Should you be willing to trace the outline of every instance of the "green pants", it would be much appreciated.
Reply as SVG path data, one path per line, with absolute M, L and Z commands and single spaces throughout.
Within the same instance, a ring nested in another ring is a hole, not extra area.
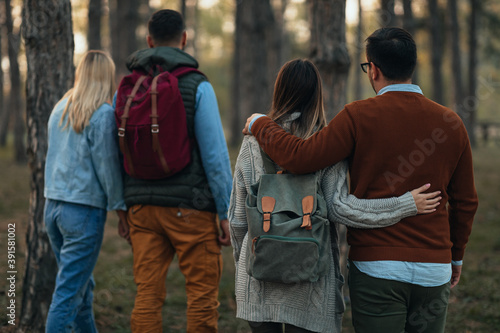
M 439 333 L 444 332 L 448 302 L 450 291 L 450 283 L 435 287 L 427 287 L 396 281 L 371 277 L 359 271 L 351 261 L 349 267 L 349 284 L 352 312 L 352 320 L 356 333 Z

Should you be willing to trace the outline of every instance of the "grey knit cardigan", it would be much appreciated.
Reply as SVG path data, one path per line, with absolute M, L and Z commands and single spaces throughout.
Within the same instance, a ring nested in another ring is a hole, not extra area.
M 235 287 L 237 310 L 237 317 L 248 321 L 259 322 L 277 322 L 291 324 L 315 332 L 340 332 L 344 305 L 342 294 L 344 279 L 340 273 L 338 239 L 336 227 L 338 223 L 357 228 L 373 228 L 389 226 L 406 217 L 416 215 L 417 209 L 412 196 L 409 192 L 399 197 L 384 199 L 361 200 L 349 194 L 347 178 L 348 164 L 344 161 L 320 171 L 320 181 L 328 209 L 328 218 L 331 223 L 331 266 L 328 274 L 315 283 L 309 282 L 290 284 L 263 282 L 250 277 L 246 271 L 246 253 L 248 237 L 248 229 L 245 211 L 245 201 L 250 185 L 256 183 L 264 172 L 262 159 L 257 141 L 251 136 L 245 136 L 236 164 L 229 210 L 230 231 L 236 268 Z

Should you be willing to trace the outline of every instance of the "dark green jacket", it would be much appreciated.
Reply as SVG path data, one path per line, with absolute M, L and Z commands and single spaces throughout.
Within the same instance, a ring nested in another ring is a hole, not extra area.
M 194 124 L 196 94 L 198 85 L 207 79 L 202 75 L 195 73 L 191 73 L 179 78 L 179 87 L 185 106 L 187 119 L 188 133 L 192 141 L 191 163 L 184 169 L 171 177 L 159 180 L 145 180 L 133 178 L 126 174 L 124 184 L 124 194 L 125 202 L 128 207 L 138 204 L 172 207 L 189 208 L 204 211 L 216 212 L 216 208 L 202 164 L 200 153 L 195 137 Z M 158 47 L 137 51 L 128 58 L 127 65 L 129 70 L 139 70 L 144 72 L 157 74 L 155 68 L 159 64 L 164 70 L 170 71 L 179 66 L 187 66 L 197 68 L 198 64 L 195 59 L 180 49 L 168 47 Z

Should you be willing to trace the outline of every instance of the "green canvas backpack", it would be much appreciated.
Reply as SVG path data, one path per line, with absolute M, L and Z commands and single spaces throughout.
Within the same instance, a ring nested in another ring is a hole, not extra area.
M 273 162 L 262 150 L 261 152 L 266 172 L 257 183 L 252 185 L 246 199 L 245 207 L 247 215 L 248 227 L 247 273 L 256 279 L 263 281 L 286 283 L 309 282 L 315 282 L 327 273 L 329 268 L 330 234 L 330 224 L 327 218 L 327 209 L 317 174 L 296 175 L 276 173 Z

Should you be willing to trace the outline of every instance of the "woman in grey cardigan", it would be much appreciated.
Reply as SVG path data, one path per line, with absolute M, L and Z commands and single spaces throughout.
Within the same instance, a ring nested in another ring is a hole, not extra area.
M 283 326 L 286 332 L 340 332 L 342 315 L 344 310 L 342 291 L 344 280 L 340 272 L 338 236 L 335 222 L 358 228 L 372 228 L 389 226 L 406 217 L 422 213 L 432 212 L 439 203 L 437 193 L 421 194 L 428 188 L 428 184 L 398 197 L 384 199 L 362 200 L 348 194 L 347 172 L 349 164 L 345 161 L 320 171 L 321 186 L 328 208 L 328 218 L 331 223 L 331 249 L 329 253 L 331 264 L 328 274 L 315 282 L 305 282 L 290 284 L 258 281 L 246 273 L 246 256 L 248 237 L 248 227 L 245 209 L 245 200 L 250 186 L 258 181 L 265 172 L 259 146 L 254 136 L 245 136 L 236 164 L 229 213 L 230 230 L 236 267 L 236 287 L 237 317 L 249 321 L 253 333 L 283 332 Z M 299 137 L 307 138 L 327 124 L 323 108 L 322 87 L 320 76 L 316 68 L 310 61 L 296 59 L 285 64 L 278 75 L 275 85 L 272 108 L 269 116 L 287 130 Z

